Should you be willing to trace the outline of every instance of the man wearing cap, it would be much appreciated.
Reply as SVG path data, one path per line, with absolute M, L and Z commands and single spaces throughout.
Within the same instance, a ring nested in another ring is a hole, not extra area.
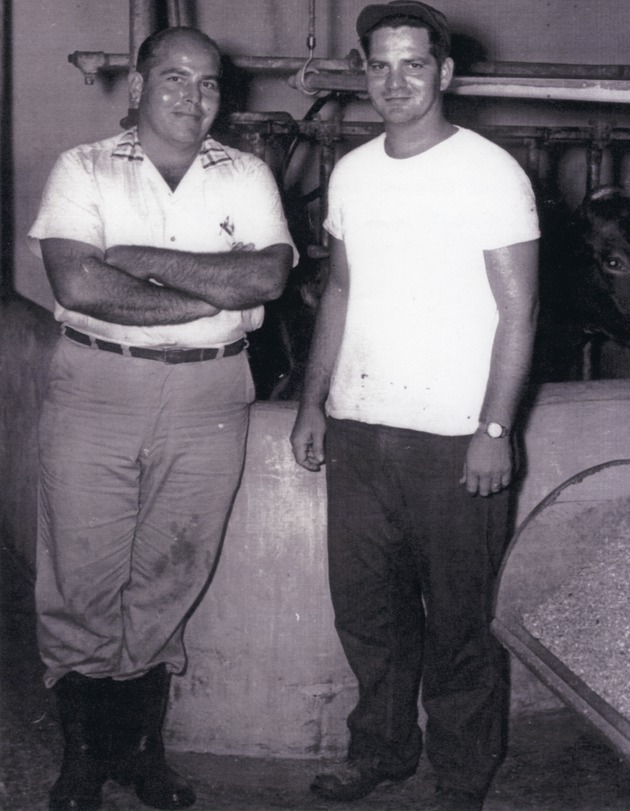
M 54 354 L 40 425 L 40 489 L 36 588 L 39 642 L 47 686 L 54 690 L 66 741 L 61 773 L 50 793 L 50 811 L 91 811 L 100 807 L 102 786 L 109 777 L 133 786 L 144 805 L 165 809 L 187 808 L 196 800 L 192 787 L 165 764 L 161 729 L 168 703 L 170 675 L 185 670 L 184 628 L 215 567 L 227 518 L 241 476 L 250 404 L 255 396 L 246 353 L 246 333 L 261 324 L 264 302 L 280 296 L 295 254 L 273 176 L 260 158 L 218 144 L 208 133 L 219 109 L 221 55 L 215 42 L 198 29 L 175 27 L 156 32 L 142 44 L 129 87 L 138 107 L 138 126 L 96 143 L 79 146 L 64 153 L 53 168 L 31 236 L 32 246 L 41 253 L 56 300 L 55 314 L 63 334 Z
M 347 763 L 339 771 L 317 776 L 311 789 L 329 800 L 349 800 L 365 796 L 383 781 L 404 779 L 414 774 L 423 748 L 435 772 L 440 809 L 481 809 L 490 781 L 504 754 L 507 689 L 504 653 L 489 632 L 492 590 L 507 535 L 508 486 L 513 473 L 513 431 L 528 370 L 536 322 L 538 221 L 531 185 L 514 159 L 493 143 L 446 120 L 441 101 L 454 73 L 446 16 L 422 2 L 394 2 L 364 7 L 356 26 L 366 57 L 367 90 L 374 108 L 383 118 L 386 132 L 340 159 L 331 178 L 326 226 L 331 236 L 331 275 L 320 306 L 301 403 L 291 440 L 297 462 L 315 472 L 326 462 L 329 521 L 329 574 L 338 634 L 358 682 L 359 700 L 348 719 L 350 737 Z M 417 721 L 420 678 L 427 720 L 424 740 Z

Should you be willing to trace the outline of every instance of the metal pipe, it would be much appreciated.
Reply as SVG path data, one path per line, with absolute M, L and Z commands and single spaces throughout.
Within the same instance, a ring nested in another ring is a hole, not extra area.
M 549 63 L 544 64 L 507 62 L 475 63 L 468 76 L 455 76 L 447 92 L 454 95 L 486 97 L 585 101 L 611 103 L 630 103 L 630 66 L 618 65 L 572 65 Z M 340 91 L 362 94 L 366 92 L 365 78 L 361 66 L 361 58 L 357 51 L 353 51 L 344 59 L 311 59 L 303 86 L 310 93 Z M 290 74 L 288 81 L 291 86 L 299 88 L 304 58 L 282 57 L 238 56 L 232 60 L 237 68 L 255 73 Z M 84 59 L 82 52 L 76 52 L 69 59 L 93 79 L 94 73 L 102 69 L 125 66 L 123 55 L 102 55 L 100 63 L 89 58 L 95 55 L 89 52 Z
M 588 142 L 586 150 L 587 157 L 586 188 L 586 194 L 588 195 L 601 184 L 602 166 L 602 160 L 604 156 L 604 150 L 609 142 L 609 128 L 596 123 L 594 137 Z
M 491 140 L 525 143 L 533 141 L 542 146 L 549 143 L 564 143 L 583 145 L 593 140 L 605 138 L 606 143 L 630 143 L 630 128 L 626 127 L 609 128 L 605 125 L 594 124 L 589 126 L 562 127 L 541 127 L 521 125 L 489 125 L 477 127 L 476 130 Z M 329 131 L 333 125 L 332 121 L 323 122 L 317 119 L 296 121 L 287 113 L 233 113 L 230 117 L 231 126 L 234 130 L 258 127 L 273 135 L 291 135 L 297 132 L 303 137 L 319 140 L 323 126 Z M 374 137 L 383 131 L 383 123 L 376 121 L 357 122 L 345 121 L 335 121 L 335 136 L 339 138 L 367 138 Z
M 501 62 L 474 62 L 469 68 L 466 75 L 471 75 L 532 78 L 557 78 L 621 80 L 630 78 L 630 65 L 586 65 L 555 63 Z
M 232 61 L 237 68 L 257 73 L 268 73 L 291 74 L 301 69 L 304 63 L 304 58 L 294 57 L 250 56 L 235 56 Z M 357 51 L 352 51 L 345 59 L 313 58 L 310 64 L 312 68 L 320 71 L 349 72 L 362 74 L 362 61 Z
M 129 58 L 128 54 L 113 54 L 101 52 L 84 52 L 76 51 L 68 56 L 68 62 L 81 70 L 84 76 L 84 81 L 86 85 L 93 85 L 97 74 L 101 71 L 105 72 L 119 70 L 128 68 L 129 62 Z
M 466 74 L 456 74 L 456 78 L 480 78 L 484 77 L 503 78 L 568 79 L 594 81 L 598 80 L 619 81 L 630 80 L 630 65 L 580 65 L 556 63 L 479 62 L 472 64 Z M 248 56 L 234 56 L 231 61 L 239 68 L 253 72 L 264 72 L 292 74 L 299 70 L 304 62 L 304 57 Z M 353 49 L 344 59 L 314 58 L 311 65 L 319 71 L 348 72 L 362 74 L 362 61 L 359 52 Z M 181 7 L 178 18 L 182 19 Z
M 534 99 L 543 100 L 582 101 L 605 103 L 630 103 L 630 81 L 626 80 L 574 79 L 541 79 L 478 77 L 455 77 L 448 92 L 461 96 Z
M 183 26 L 194 27 L 195 13 L 194 4 L 193 0 L 178 0 L 179 6 L 179 13 L 180 25 Z
M 309 20 L 307 42 L 307 47 L 309 52 L 309 56 L 312 58 L 313 53 L 316 46 L 316 35 L 315 31 L 316 25 L 316 5 L 315 0 L 309 0 Z
M 129 0 L 129 45 L 130 49 L 127 66 L 130 75 L 135 69 L 138 50 L 143 41 L 155 29 L 154 18 L 154 7 L 153 0 Z M 119 122 L 123 128 L 127 128 L 136 123 L 138 102 L 130 96 L 127 116 Z
M 181 21 L 180 6 L 178 0 L 167 0 L 167 18 L 169 27 L 177 27 L 181 25 Z
M 327 248 L 329 239 L 327 231 L 322 227 L 328 212 L 328 190 L 330 178 L 336 161 L 336 144 L 340 140 L 339 121 L 334 118 L 331 123 L 321 122 L 319 133 L 319 148 L 320 152 L 319 165 L 320 211 L 320 232 L 319 236 L 321 247 Z
M 630 80 L 630 65 L 584 65 L 557 63 L 495 62 L 478 62 L 472 64 L 465 74 L 457 74 L 457 76 L 484 76 L 509 78 L 570 79 L 601 80 Z M 236 56 L 233 60 L 238 67 L 256 72 L 283 72 L 289 74 L 300 69 L 304 60 L 298 57 Z M 314 59 L 312 65 L 319 70 L 362 72 L 362 60 L 358 51 L 352 50 L 345 59 Z
M 447 90 L 449 94 L 464 96 L 536 99 L 547 100 L 567 100 L 618 103 L 630 103 L 630 80 L 572 79 L 532 79 L 505 77 L 491 77 L 455 76 Z M 321 71 L 307 74 L 304 82 L 308 91 L 321 91 L 342 90 L 346 92 L 365 93 L 367 89 L 364 74 L 332 73 Z M 288 83 L 294 87 L 299 87 L 297 76 L 291 76 Z
M 135 69 L 138 49 L 143 40 L 155 29 L 154 18 L 153 0 L 130 0 L 129 5 L 129 36 L 130 58 L 128 63 L 128 67 L 130 71 Z
M 530 177 L 536 178 L 540 178 L 541 146 L 540 138 L 527 138 L 523 141 L 526 147 L 526 157 L 525 166 L 527 173 Z

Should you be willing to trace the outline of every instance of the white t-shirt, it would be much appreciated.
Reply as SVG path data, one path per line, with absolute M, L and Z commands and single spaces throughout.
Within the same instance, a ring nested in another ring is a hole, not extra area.
M 422 154 L 406 159 L 392 159 L 385 153 L 383 134 L 341 158 L 331 176 L 326 230 L 345 243 L 350 273 L 349 299 L 346 325 L 330 388 L 326 411 L 333 417 L 418 430 L 441 435 L 463 435 L 475 432 L 487 383 L 492 345 L 499 317 L 487 277 L 483 251 L 532 240 L 539 236 L 536 206 L 530 182 L 518 164 L 506 151 L 471 131 L 460 127 L 454 135 Z
M 237 242 L 252 243 L 257 250 L 278 242 L 292 244 L 275 181 L 266 164 L 255 156 L 222 145 L 210 138 L 205 139 L 199 155 L 173 192 L 143 151 L 135 129 L 93 144 L 81 145 L 62 154 L 51 172 L 37 218 L 28 235 L 30 248 L 41 257 L 39 239 L 62 238 L 80 241 L 104 250 L 117 245 L 148 246 L 200 253 L 229 251 Z M 127 345 L 150 346 L 204 347 L 231 342 L 263 323 L 263 306 L 241 311 L 221 311 L 216 315 L 177 325 L 131 326 L 115 324 L 65 309 L 56 302 L 54 315 L 57 320 L 95 336 Z

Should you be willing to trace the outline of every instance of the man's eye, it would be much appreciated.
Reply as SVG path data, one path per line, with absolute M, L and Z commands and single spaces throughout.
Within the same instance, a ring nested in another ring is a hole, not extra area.
M 372 63 L 369 65 L 369 69 L 373 72 L 375 72 L 383 70 L 384 66 L 383 64 L 377 63 Z
M 182 77 L 174 75 L 172 76 L 167 77 L 167 81 L 172 82 L 177 82 L 175 83 L 182 81 Z
M 202 82 L 202 88 L 206 91 L 218 91 L 218 82 L 215 80 L 210 80 Z
M 423 69 L 425 65 L 425 63 L 419 62 L 413 62 L 408 64 L 408 66 L 411 70 L 415 71 L 419 71 Z

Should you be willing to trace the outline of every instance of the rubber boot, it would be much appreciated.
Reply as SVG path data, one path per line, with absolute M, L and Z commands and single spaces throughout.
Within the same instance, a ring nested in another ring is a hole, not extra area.
M 102 800 L 101 789 L 107 777 L 108 737 L 108 700 L 111 679 L 93 679 L 74 672 L 69 672 L 55 683 L 54 688 L 64 739 L 64 753 L 60 774 L 49 795 L 49 807 L 51 811 L 94 811 L 101 807 Z
M 123 785 L 133 785 L 138 797 L 144 804 L 157 809 L 178 809 L 190 807 L 196 801 L 196 794 L 190 784 L 166 763 L 162 732 L 162 728 L 168 704 L 170 681 L 165 665 L 160 665 L 141 677 L 133 680 L 114 682 L 113 736 L 111 749 L 120 753 L 118 762 L 110 773 L 111 777 Z

